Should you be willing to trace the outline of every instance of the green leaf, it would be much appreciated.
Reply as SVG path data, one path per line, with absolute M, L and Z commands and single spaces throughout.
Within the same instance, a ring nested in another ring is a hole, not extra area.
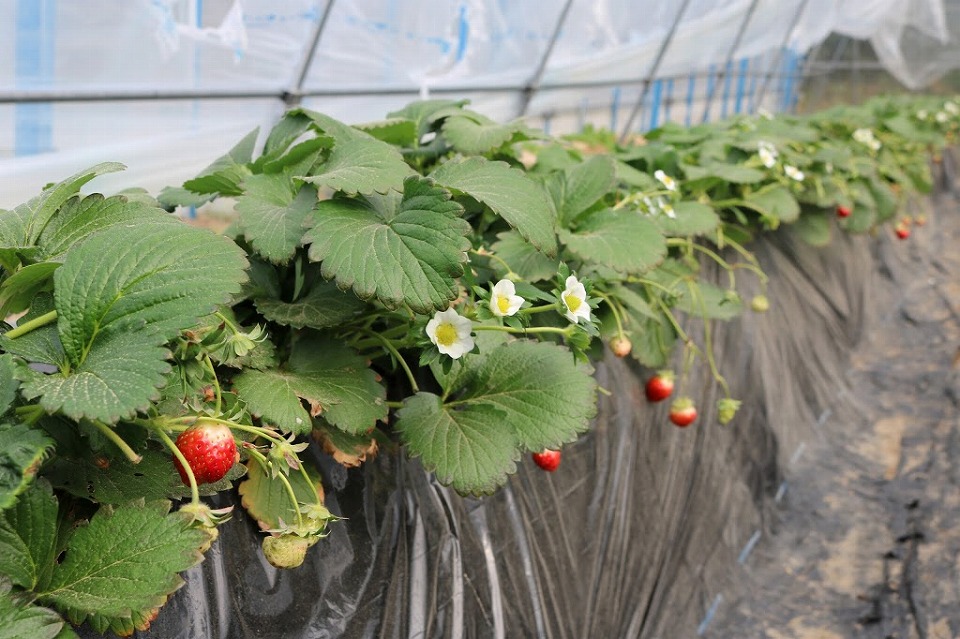
M 741 315 L 743 306 L 739 298 L 731 299 L 728 295 L 728 291 L 707 282 L 698 281 L 696 282 L 688 282 L 688 286 L 680 288 L 684 293 L 678 300 L 675 308 L 688 314 L 707 319 L 729 320 Z
M 489 207 L 493 212 L 504 219 L 535 247 L 552 257 L 556 255 L 556 216 L 543 189 L 518 169 L 512 168 L 504 162 L 493 162 L 480 157 L 463 158 L 459 157 L 450 160 L 436 168 L 430 175 L 442 186 L 466 195 Z
M 457 114 L 446 118 L 442 126 L 442 131 L 445 138 L 456 151 L 469 155 L 475 155 L 484 154 L 500 147 L 512 139 L 520 126 L 517 122 L 501 124 L 472 111 L 462 111 Z
M 386 193 L 392 190 L 402 190 L 403 181 L 411 174 L 411 170 L 402 160 L 393 148 L 377 140 L 357 140 L 345 142 L 335 147 L 326 163 L 321 166 L 319 174 L 299 177 L 304 181 L 320 186 L 325 186 L 349 194 L 358 194 Z M 380 145 L 394 152 L 387 155 Z
M 238 214 L 238 224 L 245 238 L 259 255 L 276 264 L 284 264 L 293 257 L 304 233 L 304 223 L 317 202 L 317 192 L 312 186 L 304 186 L 299 189 L 284 175 L 252 175 L 244 181 L 245 193 L 238 198 L 235 207 Z
M 341 343 L 313 335 L 297 341 L 292 348 L 292 355 L 285 367 L 261 371 L 246 370 L 234 379 L 234 389 L 252 413 L 283 430 L 301 434 L 308 433 L 311 428 L 311 416 L 322 415 L 327 422 L 349 433 L 357 434 L 368 431 L 375 426 L 376 420 L 386 419 L 385 390 L 378 382 L 376 373 L 368 368 L 364 360 Z M 310 414 L 301 403 L 301 398 L 310 404 Z
M 262 530 L 281 529 L 284 524 L 289 526 L 297 523 L 297 510 L 291 500 L 284 484 L 279 478 L 267 475 L 261 465 L 253 460 L 247 463 L 247 477 L 238 487 L 242 505 L 249 515 L 256 520 Z M 315 469 L 308 465 L 303 465 L 313 484 L 308 484 L 300 472 L 292 470 L 286 475 L 298 502 L 312 505 L 317 502 L 318 495 L 322 497 L 323 493 L 322 482 Z
M 432 123 L 441 118 L 459 113 L 463 105 L 467 104 L 467 100 L 430 99 L 411 102 L 401 109 L 387 114 L 388 118 L 399 118 L 414 121 L 418 137 L 426 133 Z
M 647 174 L 622 161 L 618 160 L 616 163 L 616 171 L 618 182 L 638 190 L 648 191 L 657 189 L 657 182 Z
M 639 325 L 628 333 L 633 346 L 631 354 L 635 359 L 645 366 L 656 369 L 663 368 L 667 366 L 677 338 L 674 328 L 660 310 L 654 312 L 659 316 L 659 320 L 643 317 L 637 317 Z
M 278 123 L 271 130 L 264 144 L 262 157 L 258 158 L 257 163 L 278 158 L 288 149 L 292 143 L 309 129 L 312 120 L 298 109 L 294 109 L 285 113 Z
M 48 579 L 53 568 L 56 551 L 58 504 L 49 484 L 41 479 L 20 496 L 14 506 L 0 512 L 0 575 L 4 575 L 16 585 L 28 590 L 33 590 Z
M 506 481 L 506 476 L 515 472 L 519 452 L 515 429 L 507 422 L 505 413 L 493 405 L 481 404 L 457 411 L 447 410 L 440 397 L 423 391 L 405 400 L 398 424 L 407 449 L 415 456 L 420 456 L 425 467 L 436 474 L 437 480 L 461 493 L 490 494 Z
M 873 179 L 867 181 L 867 186 L 870 191 L 876 206 L 876 222 L 881 223 L 893 218 L 896 214 L 898 210 L 898 200 L 896 195 L 892 190 L 887 183 L 881 180 Z
M 30 370 L 22 380 L 26 397 L 41 397 L 41 404 L 50 412 L 61 411 L 77 420 L 83 417 L 111 422 L 147 407 L 165 381 L 164 376 L 169 369 L 163 345 L 239 292 L 246 264 L 242 251 L 228 239 L 183 224 L 151 223 L 134 227 L 118 226 L 98 233 L 70 252 L 63 266 L 55 272 L 57 327 L 68 367 L 53 376 Z
M 27 362 L 36 363 L 41 363 L 59 367 L 66 364 L 65 355 L 58 335 L 56 326 L 51 324 L 34 330 L 14 339 L 7 338 L 5 334 L 0 337 L 0 348 L 6 352 L 22 358 Z M 40 293 L 34 299 L 28 313 L 21 318 L 18 323 L 22 324 L 55 310 L 52 295 L 47 293 Z M 14 375 L 20 380 L 23 376 L 23 367 L 18 367 Z
M 199 550 L 209 538 L 206 532 L 192 527 L 184 516 L 169 512 L 170 502 L 133 503 L 115 508 L 102 506 L 87 526 L 79 528 L 72 537 L 63 562 L 56 567 L 49 585 L 38 595 L 41 601 L 52 604 L 76 624 L 88 621 L 93 629 L 101 633 L 110 630 L 119 635 L 129 634 L 135 629 L 145 629 L 167 599 L 183 582 L 178 573 L 198 564 L 202 558 Z
M 0 248 L 27 247 L 33 246 L 44 229 L 62 205 L 88 182 L 99 175 L 122 170 L 127 167 L 119 163 L 106 162 L 80 172 L 61 182 L 44 189 L 41 194 L 11 211 L 3 211 L 0 215 Z
M 158 203 L 165 209 L 172 210 L 178 207 L 199 207 L 214 199 L 214 194 L 201 195 L 193 192 L 181 187 L 176 187 L 168 186 L 161 190 L 157 197 Z
M 7 317 L 13 314 L 20 313 L 28 308 L 36 295 L 41 292 L 51 292 L 53 287 L 53 272 L 61 265 L 56 262 L 41 262 L 21 267 L 0 285 L 0 317 Z
M 97 465 L 90 459 L 76 459 L 59 455 L 44 468 L 44 476 L 59 489 L 65 490 L 71 494 L 103 504 L 122 504 L 141 498 L 152 500 L 165 499 L 178 492 L 181 480 L 172 462 L 170 454 L 150 449 L 139 451 L 142 458 L 139 464 L 133 464 L 124 457 L 119 456 L 109 459 L 107 467 Z
M 450 194 L 426 179 L 414 177 L 404 182 L 404 194 L 382 198 L 335 199 L 320 202 L 315 209 L 313 228 L 304 236 L 304 242 L 310 244 L 308 255 L 312 261 L 322 261 L 323 278 L 335 278 L 341 288 L 352 288 L 360 299 L 376 298 L 392 309 L 406 302 L 414 311 L 423 313 L 445 309 L 457 295 L 456 277 L 462 275 L 469 243 L 466 237 L 472 227 L 460 217 L 462 207 L 450 199 Z
M 665 236 L 693 236 L 706 235 L 714 232 L 719 225 L 720 221 L 716 212 L 708 205 L 692 201 L 682 201 L 673 205 L 674 218 L 664 215 L 657 216 L 653 219 Z
M 11 594 L 9 584 L 0 579 L 0 639 L 66 639 L 77 637 L 57 613 L 49 609 L 33 605 L 27 596 Z M 61 634 L 65 629 L 67 634 Z
M 334 147 L 325 162 L 317 168 L 315 174 L 298 178 L 318 186 L 324 186 L 350 194 L 386 193 L 390 191 L 402 191 L 405 179 L 413 173 L 396 148 L 361 131 L 320 113 L 301 109 L 302 113 L 308 116 L 323 132 L 334 140 Z
M 763 181 L 768 176 L 765 172 L 738 164 L 718 163 L 712 163 L 702 167 L 684 165 L 683 169 L 688 179 L 693 180 L 708 178 L 716 178 L 726 182 L 738 184 L 751 184 Z
M 564 195 L 562 203 L 558 206 L 561 224 L 566 227 L 581 213 L 588 209 L 613 190 L 616 185 L 618 177 L 616 165 L 612 157 L 607 155 L 597 155 L 584 162 L 565 170 L 564 175 Z
M 15 365 L 11 355 L 7 353 L 0 355 L 0 415 L 5 414 L 14 402 L 19 384 L 14 375 L 15 369 Z
M 338 326 L 351 319 L 364 307 L 364 303 L 353 294 L 341 291 L 333 283 L 321 282 L 301 298 L 294 302 L 286 302 L 272 297 L 254 297 L 254 303 L 257 309 L 266 319 L 282 325 L 298 328 L 308 327 L 318 329 Z
M 663 260 L 667 252 L 665 238 L 655 223 L 633 211 L 606 209 L 591 214 L 580 223 L 573 234 L 562 230 L 561 238 L 569 250 L 582 260 L 598 263 L 622 273 L 640 274 L 654 267 Z
M 229 151 L 203 170 L 197 177 L 185 182 L 183 186 L 187 190 L 202 194 L 215 193 L 225 196 L 233 196 L 243 194 L 241 183 L 252 173 L 246 165 L 251 162 L 252 156 L 259 131 L 258 127 L 248 134 Z
M 403 118 L 390 118 L 385 120 L 355 125 L 356 128 L 382 141 L 395 146 L 406 147 L 413 147 L 417 141 L 417 123 L 411 120 Z
M 822 210 L 805 210 L 795 224 L 790 227 L 791 231 L 807 244 L 817 247 L 822 247 L 831 243 L 832 227 L 830 212 Z
M 746 196 L 745 204 L 759 212 L 764 216 L 778 221 L 782 223 L 791 223 L 796 221 L 800 213 L 800 206 L 795 196 L 785 186 L 777 186 L 771 189 L 754 192 Z
M 0 423 L 0 510 L 10 507 L 14 502 L 15 498 L 27 488 L 39 469 L 40 464 L 53 447 L 53 441 L 41 431 L 25 424 Z
M 334 142 L 331 137 L 320 135 L 305 140 L 291 147 L 288 152 L 273 159 L 259 158 L 258 163 L 262 162 L 263 173 L 276 174 L 285 170 L 290 175 L 309 172 L 319 161 L 323 150 L 331 148 Z
M 131 201 L 122 195 L 105 198 L 98 193 L 82 198 L 77 197 L 69 199 L 39 237 L 38 244 L 46 260 L 62 262 L 67 252 L 83 240 L 94 233 L 120 224 L 131 225 L 146 223 L 180 223 L 178 219 L 163 210 L 139 201 Z
M 568 350 L 548 342 L 541 343 L 522 340 L 505 344 L 478 358 L 469 355 L 464 361 L 462 371 L 449 381 L 456 387 L 448 389 L 455 399 L 446 403 L 431 393 L 420 393 L 406 400 L 398 415 L 397 429 L 411 454 L 420 457 L 427 469 L 436 472 L 439 482 L 452 485 L 458 492 L 480 494 L 492 492 L 513 470 L 522 450 L 539 451 L 545 448 L 558 448 L 586 429 L 595 411 L 595 384 L 587 370 L 577 366 Z
M 524 281 L 533 282 L 551 279 L 557 272 L 557 261 L 548 257 L 539 251 L 523 238 L 518 232 L 510 230 L 497 234 L 498 241 L 493 244 L 491 248 L 494 254 L 508 264 L 513 271 L 519 275 Z M 506 272 L 501 264 L 495 260 L 491 260 L 490 265 L 500 276 L 506 276 Z

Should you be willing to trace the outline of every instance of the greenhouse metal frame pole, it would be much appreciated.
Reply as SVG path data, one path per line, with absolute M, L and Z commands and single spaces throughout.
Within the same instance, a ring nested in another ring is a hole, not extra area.
M 653 80 L 678 29 L 680 23 L 691 0 L 684 0 L 652 64 L 646 76 L 642 81 L 642 86 L 640 95 L 629 115 L 619 138 L 620 143 L 624 142 L 642 109 Z
M 547 65 L 573 3 L 573 0 L 567 0 L 562 9 L 557 21 L 551 37 L 534 73 L 530 80 L 522 89 L 521 101 L 517 117 L 521 117 L 525 115 L 534 96 L 541 86 L 541 82 L 545 73 Z
M 710 86 L 708 93 L 705 99 L 705 103 L 701 122 L 708 122 L 710 108 L 716 93 L 716 88 L 726 73 L 740 45 L 747 28 L 759 3 L 759 0 L 752 0 L 752 1 L 746 12 L 723 65 L 720 69 L 717 77 L 717 81 Z
M 786 49 L 798 26 L 801 18 L 805 10 L 809 3 L 809 0 L 801 0 L 793 19 L 784 37 L 782 44 L 778 50 L 775 58 L 769 66 L 754 101 L 755 107 L 760 107 L 767 91 L 771 76 L 781 63 Z
M 283 102 L 289 107 L 297 106 L 303 97 L 302 89 L 312 65 L 314 57 L 336 0 L 328 0 L 326 5 L 314 32 L 309 46 L 300 63 L 295 83 L 291 89 L 282 95 Z
M 248 90 L 226 89 L 189 89 L 147 90 L 137 89 L 82 90 L 35 90 L 31 89 L 7 91 L 0 91 L 0 104 L 11 104 L 45 102 L 120 102 L 158 100 L 239 99 L 284 99 L 285 92 L 274 89 L 254 89 Z M 300 97 L 323 97 L 334 98 L 357 97 L 377 97 L 419 95 L 420 87 L 360 87 L 347 90 L 325 89 L 303 90 L 299 92 Z M 541 84 L 538 91 L 576 89 L 605 88 L 620 86 L 641 86 L 644 80 L 633 78 L 621 78 L 611 80 L 581 81 L 558 84 Z M 523 90 L 524 86 L 510 85 L 449 86 L 432 88 L 430 93 L 446 95 L 487 92 L 500 93 L 516 93 Z M 660 79 L 686 79 L 690 75 L 665 75 Z M 761 73 L 747 73 L 746 78 L 762 77 Z M 703 77 L 702 73 L 693 77 Z M 799 77 L 798 73 L 790 77 Z

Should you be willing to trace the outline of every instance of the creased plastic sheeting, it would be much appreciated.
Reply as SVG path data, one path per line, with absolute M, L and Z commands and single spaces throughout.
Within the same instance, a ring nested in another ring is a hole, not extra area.
M 573 0 L 561 29 L 556 29 L 567 0 L 492 3 L 486 0 L 335 0 L 303 88 L 308 91 L 401 90 L 401 95 L 313 98 L 306 104 L 350 123 L 381 119 L 389 111 L 433 90 L 458 88 L 454 97 L 470 98 L 478 110 L 500 121 L 518 116 L 522 102 L 519 89 L 531 82 L 555 32 L 559 35 L 541 81 L 551 87 L 581 81 L 639 82 L 645 78 L 681 7 L 677 0 Z M 328 4 L 321 0 L 103 0 L 96 2 L 47 2 L 54 19 L 39 24 L 36 43 L 18 29 L 17 8 L 30 3 L 0 3 L 0 93 L 21 90 L 88 91 L 263 91 L 277 95 L 294 88 L 301 63 Z M 0 107 L 0 207 L 12 207 L 32 197 L 39 187 L 105 160 L 122 160 L 131 167 L 123 177 L 106 180 L 112 186 L 141 186 L 155 193 L 165 185 L 183 183 L 257 124 L 273 122 L 283 105 L 278 98 L 258 100 L 139 103 L 76 103 L 41 111 L 29 126 L 49 127 L 50 141 L 42 162 L 26 163 L 13 155 L 20 135 L 18 114 L 34 105 Z M 922 84 L 953 65 L 960 57 L 936 54 L 931 44 L 947 37 L 942 0 L 811 0 L 787 45 L 802 54 L 833 31 L 871 38 L 882 60 L 909 86 Z M 658 76 L 682 76 L 724 64 L 751 0 L 691 0 Z M 737 60 L 770 56 L 782 45 L 801 0 L 759 0 L 736 54 Z M 541 90 L 528 112 L 535 116 L 567 111 L 569 117 L 553 120 L 553 133 L 567 132 L 585 119 L 569 116 L 588 101 L 602 104 L 603 119 L 587 119 L 605 127 L 615 123 L 619 89 L 615 86 L 573 91 Z M 777 111 L 775 91 L 768 91 L 765 103 L 747 105 Z M 636 84 L 622 88 L 626 109 L 639 90 Z M 53 60 L 51 73 L 35 73 L 37 59 Z M 750 67 L 751 74 L 781 73 L 765 64 Z M 944 52 L 955 53 L 960 36 Z M 159 157 L 171 168 L 156 170 Z
M 670 425 L 666 405 L 651 405 L 643 397 L 643 383 L 648 373 L 629 361 L 610 358 L 600 364 L 596 379 L 612 395 L 600 397 L 600 411 L 590 432 L 563 450 L 563 462 L 556 474 L 543 473 L 526 458 L 504 489 L 485 499 L 462 498 L 438 484 L 414 461 L 389 453 L 349 472 L 311 449 L 323 472 L 329 508 L 343 517 L 309 553 L 304 567 L 279 572 L 264 562 L 254 526 L 242 515 L 227 523 L 204 564 L 188 573 L 187 584 L 162 611 L 144 638 L 311 639 L 323 637 L 419 637 L 682 638 L 695 637 L 719 602 L 735 600 L 743 583 L 740 563 L 757 539 L 777 526 L 772 504 L 790 461 L 816 433 L 815 423 L 829 411 L 841 423 L 856 423 L 857 400 L 844 393 L 844 371 L 869 317 L 884 312 L 888 300 L 871 296 L 881 263 L 877 244 L 896 240 L 839 234 L 829 248 L 817 249 L 801 243 L 786 229 L 753 244 L 770 281 L 771 311 L 716 325 L 714 339 L 719 365 L 744 407 L 730 426 L 718 426 L 713 407 L 720 392 L 702 367 L 680 392 L 694 397 L 702 416 L 687 430 Z M 744 280 L 742 294 L 751 295 L 757 283 Z

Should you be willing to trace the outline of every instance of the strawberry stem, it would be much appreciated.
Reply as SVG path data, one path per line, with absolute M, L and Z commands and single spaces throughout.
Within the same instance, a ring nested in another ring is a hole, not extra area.
M 209 354 L 205 354 L 203 358 L 203 362 L 210 373 L 212 377 L 212 382 L 215 393 L 215 410 L 218 415 L 221 413 L 222 403 L 221 389 L 214 366 Z
M 623 327 L 620 313 L 618 309 L 618 306 L 613 300 L 600 290 L 594 289 L 594 293 L 606 302 L 612 312 L 617 328 L 617 334 L 618 338 L 623 339 L 624 335 Z
M 373 331 L 367 330 L 361 330 L 362 333 L 369 335 L 385 347 L 396 360 L 406 375 L 414 393 L 420 392 L 414 376 L 411 370 L 403 357 L 390 340 Z
M 296 495 L 286 475 L 282 471 L 275 474 L 280 480 L 284 487 L 284 489 L 288 496 L 296 513 L 298 526 L 303 527 L 303 521 L 302 515 Z M 270 463 L 264 455 L 255 449 L 251 448 L 247 452 L 258 461 L 266 474 L 270 467 Z M 308 485 L 313 485 L 311 484 L 308 479 Z
M 197 482 L 195 476 L 189 463 L 183 454 L 162 428 L 156 427 L 154 429 L 159 437 L 172 453 L 179 461 L 187 476 L 191 490 L 191 503 L 196 504 L 200 504 L 199 492 Z
M 136 464 L 140 463 L 142 457 L 138 454 L 118 435 L 114 429 L 97 420 L 90 420 L 93 425 L 109 440 L 117 446 L 122 451 L 124 455 L 131 463 Z
M 43 326 L 47 325 L 56 321 L 58 315 L 56 309 L 45 314 L 23 323 L 5 333 L 6 337 L 13 339 L 21 336 Z

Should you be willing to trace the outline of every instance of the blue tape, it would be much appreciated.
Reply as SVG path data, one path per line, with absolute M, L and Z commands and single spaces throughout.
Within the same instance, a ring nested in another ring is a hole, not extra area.
M 673 97 L 674 82 L 673 78 L 667 79 L 666 88 L 666 97 L 664 101 L 664 122 L 671 122 L 671 108 Z
M 650 98 L 652 104 L 651 111 L 649 129 L 655 129 L 658 125 L 662 97 L 663 81 L 658 79 L 653 84 L 653 89 Z
M 746 90 L 746 74 L 748 73 L 749 65 L 749 58 L 744 58 L 740 61 L 739 68 L 739 73 L 737 83 L 735 105 L 734 109 L 735 113 L 739 114 L 743 111 L 743 106 Z
M 724 72 L 724 80 L 721 109 L 721 119 L 726 119 L 728 115 L 728 105 L 730 97 L 732 78 L 732 69 L 733 71 L 732 61 L 727 63 Z
M 686 101 L 686 109 L 685 122 L 686 126 L 691 126 L 692 116 L 693 99 L 696 86 L 696 77 L 694 73 L 691 73 L 688 82 L 688 87 Z
M 621 87 L 617 86 L 612 89 L 612 96 L 610 110 L 610 131 L 616 131 L 618 127 L 618 118 L 621 96 Z
M 16 0 L 16 13 L 14 83 L 19 88 L 49 85 L 53 79 L 55 51 L 55 0 Z M 14 105 L 14 152 L 16 156 L 34 155 L 52 150 L 53 105 L 49 103 L 30 103 Z

